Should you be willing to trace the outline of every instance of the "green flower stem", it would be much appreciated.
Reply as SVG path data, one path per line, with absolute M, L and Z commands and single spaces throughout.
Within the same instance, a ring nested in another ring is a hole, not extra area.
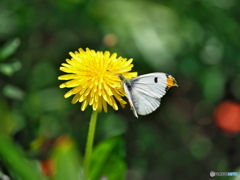
M 98 112 L 97 111 L 93 111 L 91 117 L 88 133 L 86 147 L 85 151 L 84 164 L 84 180 L 88 180 L 89 178 L 90 163 L 91 163 L 92 150 L 94 138 L 95 130 L 97 119 Z

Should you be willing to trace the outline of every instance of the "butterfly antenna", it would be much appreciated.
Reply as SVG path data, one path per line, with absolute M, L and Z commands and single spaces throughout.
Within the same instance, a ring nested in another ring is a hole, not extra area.
M 119 74 L 116 73 L 109 70 L 105 70 L 112 73 L 118 76 Z
M 123 81 L 127 79 L 121 74 L 113 72 L 109 70 L 105 70 L 112 73 L 119 77 L 121 81 Z

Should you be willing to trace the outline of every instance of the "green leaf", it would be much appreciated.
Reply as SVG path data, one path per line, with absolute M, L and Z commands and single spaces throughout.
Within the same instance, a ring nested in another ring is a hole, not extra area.
M 22 112 L 17 109 L 11 109 L 11 105 L 9 105 L 8 100 L 3 98 L 0 98 L 0 132 L 5 135 L 9 135 L 14 134 L 25 126 L 24 116 Z
M 15 100 L 22 100 L 24 97 L 24 92 L 22 90 L 15 86 L 9 84 L 9 85 L 4 86 L 3 90 L 3 94 L 7 97 Z
M 14 54 L 17 49 L 18 48 L 20 44 L 20 39 L 18 38 L 14 38 L 16 39 L 10 40 L 1 47 L 0 52 L 0 61 L 6 60 L 9 57 Z
M 82 179 L 81 174 L 81 167 L 79 155 L 75 146 L 72 140 L 67 136 L 62 136 L 57 142 L 54 148 L 52 155 L 53 159 L 55 163 L 55 175 L 54 179 L 57 180 L 80 180 Z
M 123 149 L 123 142 L 121 137 L 119 136 L 115 136 L 100 143 L 94 150 L 92 158 L 91 167 L 90 166 L 91 171 L 90 174 L 91 180 L 97 180 L 105 177 L 110 180 L 119 180 L 124 179 L 124 177 L 126 169 L 126 165 L 124 161 L 124 156 L 125 152 Z
M 38 170 L 37 164 L 34 164 L 25 158 L 23 153 L 11 140 L 7 138 L 0 132 L 0 158 L 2 162 L 6 165 L 15 177 L 15 179 L 33 180 L 43 180 L 44 178 L 40 173 Z
M 17 71 L 21 69 L 21 63 L 18 61 L 14 61 L 16 62 L 8 63 L 1 63 L 0 66 L 0 72 L 4 74 L 5 75 L 10 76 L 12 75 Z

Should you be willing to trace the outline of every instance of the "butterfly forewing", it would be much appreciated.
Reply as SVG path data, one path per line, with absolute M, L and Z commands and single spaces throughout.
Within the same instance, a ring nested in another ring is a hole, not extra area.
M 131 85 L 134 90 L 141 92 L 155 98 L 161 98 L 166 94 L 167 80 L 167 75 L 164 73 L 149 73 L 151 74 L 142 75 L 135 78 L 131 79 Z

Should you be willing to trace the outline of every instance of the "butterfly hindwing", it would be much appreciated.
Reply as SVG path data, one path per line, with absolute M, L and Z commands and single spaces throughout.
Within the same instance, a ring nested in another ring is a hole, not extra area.
M 144 115 L 145 115 L 149 114 L 157 109 L 160 105 L 160 99 L 158 98 L 152 97 L 147 94 L 144 93 L 135 89 L 133 89 L 132 94 L 131 93 L 133 103 L 137 114 Z

